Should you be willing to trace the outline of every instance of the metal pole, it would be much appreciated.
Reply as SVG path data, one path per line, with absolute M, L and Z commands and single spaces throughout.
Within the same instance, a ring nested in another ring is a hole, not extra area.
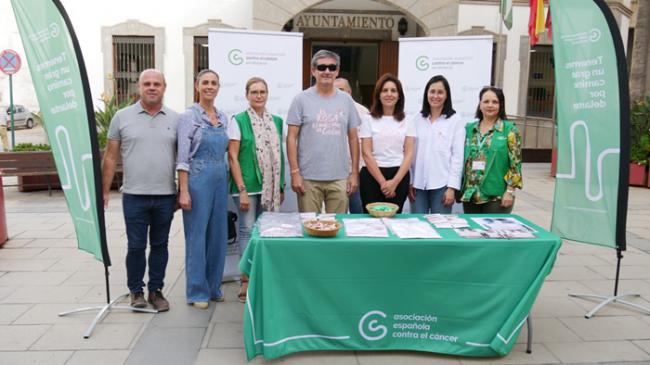
M 13 105 L 13 98 L 12 79 L 12 75 L 9 75 L 9 91 L 10 101 L 9 110 L 11 111 L 10 115 L 11 135 L 11 147 L 12 151 L 15 145 L 15 130 L 14 119 L 15 109 Z
M 620 247 L 621 246 L 617 246 L 617 263 L 615 281 L 614 293 L 614 297 L 618 296 L 619 274 L 620 276 L 621 259 L 623 258 L 622 251 Z
M 499 70 L 500 65 L 505 63 L 505 56 L 503 61 L 501 61 L 501 56 L 502 58 L 501 51 L 500 42 L 502 35 L 503 21 L 504 23 L 503 14 L 499 18 L 499 29 L 496 41 L 496 58 L 495 63 L 496 61 L 495 68 L 495 86 L 500 87 L 498 88 L 503 88 L 503 84 L 502 80 L 503 78 L 503 74 Z M 503 67 L 504 71 L 505 71 L 505 66 Z

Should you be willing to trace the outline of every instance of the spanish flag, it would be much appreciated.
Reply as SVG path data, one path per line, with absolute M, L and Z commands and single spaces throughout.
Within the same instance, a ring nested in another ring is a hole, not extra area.
M 534 46 L 538 41 L 538 36 L 545 31 L 544 0 L 530 0 L 530 12 L 528 30 L 529 30 L 530 42 L 531 46 Z

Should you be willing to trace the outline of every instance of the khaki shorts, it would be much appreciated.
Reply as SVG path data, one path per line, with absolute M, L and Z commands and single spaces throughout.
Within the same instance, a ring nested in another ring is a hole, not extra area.
M 325 209 L 326 213 L 347 213 L 348 207 L 347 184 L 347 180 L 343 179 L 344 180 L 325 181 L 307 180 L 303 180 L 305 190 L 305 194 L 301 196 L 297 195 L 298 208 L 300 212 L 321 212 L 323 203 L 325 204 Z

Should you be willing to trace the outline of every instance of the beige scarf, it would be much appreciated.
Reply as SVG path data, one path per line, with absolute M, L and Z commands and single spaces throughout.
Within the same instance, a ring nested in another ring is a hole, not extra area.
M 261 206 L 266 211 L 279 211 L 281 200 L 280 194 L 281 154 L 278 132 L 274 122 L 270 114 L 265 111 L 262 117 L 258 116 L 253 109 L 249 107 L 247 111 L 252 127 L 255 141 L 257 161 L 262 175 L 262 183 Z

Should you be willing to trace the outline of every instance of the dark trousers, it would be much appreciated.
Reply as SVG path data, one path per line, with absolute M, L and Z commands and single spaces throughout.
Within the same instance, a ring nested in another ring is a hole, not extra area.
M 363 212 L 367 214 L 368 212 L 366 208 L 367 204 L 378 202 L 389 202 L 399 206 L 398 214 L 402 212 L 403 205 L 407 197 L 410 178 L 410 173 L 408 172 L 400 182 L 397 187 L 395 197 L 391 198 L 387 198 L 382 192 L 379 184 L 370 173 L 366 167 L 362 167 L 360 174 L 360 191 L 363 208 Z M 380 167 L 379 169 L 386 180 L 392 179 L 398 171 L 400 167 Z
M 148 271 L 149 281 L 147 286 L 150 292 L 163 288 L 165 272 L 168 260 L 168 240 L 170 228 L 175 209 L 176 195 L 136 195 L 124 193 L 122 198 L 123 202 L 123 208 L 128 244 L 128 249 L 126 258 L 127 284 L 131 292 L 142 292 L 144 285 L 143 279 L 147 265 L 146 252 L 148 240 L 150 245 L 150 251 L 148 261 Z
M 469 202 L 463 202 L 463 207 L 464 213 L 471 214 L 509 214 L 512 212 L 514 205 L 514 200 L 512 205 L 507 208 L 501 207 L 501 200 L 494 200 L 481 204 L 477 204 Z
M 360 187 L 356 192 L 349 196 L 349 212 L 352 214 L 362 214 L 363 212 L 362 203 L 360 193 Z

